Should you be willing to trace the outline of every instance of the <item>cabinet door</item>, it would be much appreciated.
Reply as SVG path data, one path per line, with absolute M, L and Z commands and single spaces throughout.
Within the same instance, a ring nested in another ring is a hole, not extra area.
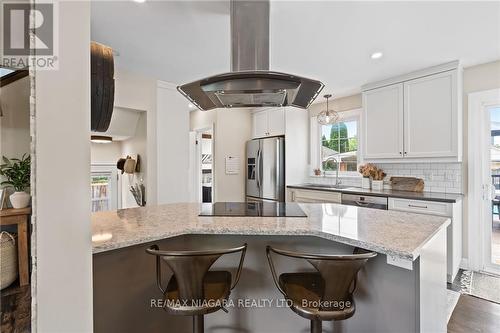
M 285 133 L 285 109 L 283 108 L 276 108 L 278 109 L 273 109 L 268 111 L 268 135 L 273 136 L 277 136 L 286 134 Z
M 259 138 L 267 136 L 268 130 L 268 115 L 267 111 L 263 111 L 255 113 L 252 115 L 253 121 L 253 138 Z
M 363 117 L 362 121 L 363 127 L 363 155 L 365 159 L 396 158 L 402 158 L 403 146 L 403 84 L 401 83 L 367 91 L 363 93 Z
M 301 203 L 341 203 L 341 193 L 335 192 L 322 191 L 312 190 L 294 189 L 291 201 Z
M 405 157 L 450 157 L 457 156 L 459 139 L 457 133 L 458 122 L 457 95 L 457 84 L 456 71 L 449 71 L 409 81 L 404 83 L 404 95 L 405 105 L 404 109 L 405 147 Z

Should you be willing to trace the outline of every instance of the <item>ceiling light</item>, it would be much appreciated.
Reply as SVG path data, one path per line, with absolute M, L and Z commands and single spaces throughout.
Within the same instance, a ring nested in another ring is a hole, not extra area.
M 380 59 L 383 55 L 383 53 L 381 52 L 375 52 L 371 54 L 371 59 Z
M 329 103 L 328 105 L 329 98 L 333 97 L 332 96 L 331 94 L 328 94 L 323 96 L 326 100 L 326 110 L 320 112 L 317 119 L 319 124 L 323 125 L 327 125 L 334 124 L 338 121 L 340 117 L 337 111 L 329 109 Z
M 108 136 L 92 135 L 91 136 L 91 142 L 94 143 L 111 143 L 112 141 L 112 137 Z
M 132 0 L 135 2 L 139 3 L 143 3 L 147 0 Z

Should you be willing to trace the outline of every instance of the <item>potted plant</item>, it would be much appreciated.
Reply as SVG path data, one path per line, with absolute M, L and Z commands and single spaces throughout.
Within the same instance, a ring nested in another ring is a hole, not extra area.
M 30 195 L 24 191 L 30 187 L 30 174 L 31 170 L 30 161 L 30 157 L 24 154 L 21 159 L 13 158 L 9 159 L 3 156 L 2 160 L 3 164 L 0 165 L 0 175 L 6 179 L 0 183 L 1 186 L 12 187 L 15 191 L 9 198 L 13 207 L 18 209 L 28 207 L 30 200 Z
M 362 180 L 362 188 L 366 189 L 370 189 L 371 187 L 371 183 L 370 178 L 372 170 L 375 168 L 375 165 L 369 163 L 365 165 L 360 165 L 358 169 L 359 173 L 361 173 L 363 177 Z
M 383 179 L 385 178 L 386 174 L 382 169 L 376 167 L 371 171 L 372 185 L 372 189 L 375 190 L 383 190 Z

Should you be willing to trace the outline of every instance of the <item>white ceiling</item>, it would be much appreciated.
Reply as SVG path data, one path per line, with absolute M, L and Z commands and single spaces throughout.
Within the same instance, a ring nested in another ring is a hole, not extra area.
M 336 96 L 345 95 L 359 91 L 360 86 L 366 83 L 457 59 L 466 67 L 500 59 L 500 2 L 380 2 L 274 1 L 271 5 L 271 69 L 296 74 L 321 80 L 326 84 L 325 92 L 333 92 Z M 174 83 L 184 83 L 230 70 L 229 17 L 229 2 L 189 1 L 170 1 L 137 3 L 130 1 L 99 2 L 92 3 L 92 40 L 109 45 L 118 51 L 120 56 L 115 58 L 117 67 L 125 68 Z M 370 60 L 370 53 L 381 50 L 385 55 L 379 60 Z

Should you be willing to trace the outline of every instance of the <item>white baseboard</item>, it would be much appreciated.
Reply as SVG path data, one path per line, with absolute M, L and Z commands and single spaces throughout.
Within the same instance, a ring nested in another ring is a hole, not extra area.
M 462 258 L 459 266 L 462 269 L 467 270 L 469 269 L 468 260 L 467 258 Z

